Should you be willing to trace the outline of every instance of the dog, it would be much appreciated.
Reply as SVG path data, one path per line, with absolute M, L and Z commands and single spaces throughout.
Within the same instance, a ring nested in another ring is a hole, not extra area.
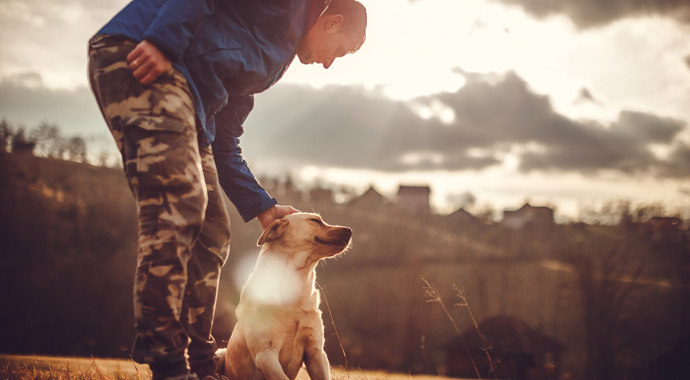
M 264 231 L 257 243 L 262 247 L 255 267 L 242 291 L 239 304 L 236 309 L 237 323 L 230 337 L 227 349 L 216 354 L 218 373 L 223 374 L 231 380 L 294 380 L 303 364 L 312 380 L 330 380 L 330 366 L 324 350 L 324 328 L 319 307 L 320 294 L 315 288 L 315 269 L 320 260 L 338 255 L 349 248 L 353 231 L 348 227 L 328 225 L 315 213 L 295 213 L 274 221 Z

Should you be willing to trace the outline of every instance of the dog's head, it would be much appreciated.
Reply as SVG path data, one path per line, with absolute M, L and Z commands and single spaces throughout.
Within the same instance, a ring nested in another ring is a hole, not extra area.
M 306 250 L 319 257 L 332 257 L 342 252 L 348 248 L 352 235 L 352 230 L 347 227 L 330 225 L 324 222 L 319 215 L 310 213 L 295 213 L 276 220 L 266 228 L 258 241 L 258 245 L 272 244 L 296 251 L 302 251 Z

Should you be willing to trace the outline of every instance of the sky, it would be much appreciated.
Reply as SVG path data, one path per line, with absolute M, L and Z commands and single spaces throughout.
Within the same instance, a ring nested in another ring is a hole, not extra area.
M 690 11 L 689 0 L 362 0 L 368 11 L 367 39 L 360 51 L 337 60 L 329 70 L 295 61 L 279 84 L 256 96 L 255 108 L 246 123 L 241 146 L 251 169 L 258 175 L 292 175 L 298 182 L 350 188 L 361 194 L 371 185 L 385 196 L 394 196 L 399 185 L 430 185 L 433 209 L 444 214 L 463 205 L 471 211 L 490 206 L 498 210 L 518 208 L 526 202 L 554 207 L 560 221 L 578 220 L 584 211 L 612 202 L 627 201 L 635 205 L 661 204 L 670 213 L 690 211 Z M 86 79 L 86 41 L 127 2 L 120 0 L 0 0 L 0 119 L 30 128 L 42 122 L 57 123 L 65 136 L 84 136 L 92 153 L 115 148 L 91 94 Z

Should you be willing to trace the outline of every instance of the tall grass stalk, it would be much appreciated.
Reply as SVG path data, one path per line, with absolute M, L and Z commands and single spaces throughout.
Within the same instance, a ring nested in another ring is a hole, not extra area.
M 453 288 L 456 292 L 456 296 L 462 301 L 460 303 L 456 303 L 455 306 L 460 306 L 466 308 L 471 319 L 480 338 L 483 347 L 482 348 L 486 355 L 491 367 L 490 372 L 494 372 L 494 378 L 496 378 L 495 368 L 495 364 L 498 363 L 504 368 L 504 372 L 508 373 L 507 372 L 501 361 L 497 359 L 492 359 L 489 352 L 493 347 L 487 340 L 485 335 L 481 333 L 477 322 L 472 312 L 467 299 L 464 289 L 460 288 L 453 284 Z
M 474 368 L 478 378 L 482 379 L 481 375 L 473 356 L 466 343 L 459 328 L 450 313 L 442 299 L 440 290 L 430 283 L 425 279 L 420 277 L 426 285 L 423 288 L 425 292 L 426 302 L 435 302 L 439 303 L 448 318 L 451 322 L 461 341 L 466 350 Z M 460 303 L 456 303 L 455 306 L 465 306 L 469 314 L 480 337 L 482 345 L 481 349 L 487 356 L 488 362 L 490 367 L 489 372 L 489 379 L 493 374 L 493 379 L 497 379 L 495 368 L 495 364 L 497 361 L 492 359 L 489 351 L 491 347 L 485 337 L 481 332 L 469 306 L 464 290 L 460 289 L 455 285 L 453 285 L 454 290 L 456 290 L 456 294 L 461 301 Z
M 349 367 L 347 357 L 343 345 L 336 327 L 328 301 L 323 288 L 320 284 L 316 283 L 319 287 L 328 311 L 330 319 L 340 346 L 345 362 L 345 366 L 348 378 L 349 380 Z

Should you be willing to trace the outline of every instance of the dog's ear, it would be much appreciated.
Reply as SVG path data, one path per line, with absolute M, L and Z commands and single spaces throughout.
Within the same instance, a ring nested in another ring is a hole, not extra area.
M 263 232 L 257 243 L 260 246 L 268 242 L 271 242 L 282 238 L 289 223 L 288 219 L 277 219 L 270 224 Z

